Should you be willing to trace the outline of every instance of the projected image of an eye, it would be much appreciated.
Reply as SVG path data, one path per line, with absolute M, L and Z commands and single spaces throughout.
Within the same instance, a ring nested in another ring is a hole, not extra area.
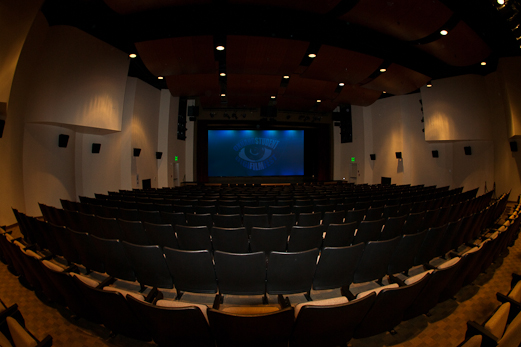
M 258 145 L 248 145 L 241 149 L 238 155 L 241 159 L 252 162 L 257 162 L 265 160 L 271 156 L 272 150 Z

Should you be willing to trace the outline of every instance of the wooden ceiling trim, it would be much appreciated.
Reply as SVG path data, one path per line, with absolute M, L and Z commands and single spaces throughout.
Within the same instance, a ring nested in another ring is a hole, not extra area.
M 202 96 L 209 97 L 216 96 L 220 98 L 220 87 L 218 77 L 216 74 L 196 74 L 194 75 L 179 75 L 167 76 L 165 79 L 168 87 L 172 95 L 186 97 L 193 97 Z
M 373 80 L 363 86 L 364 88 L 382 91 L 396 95 L 402 95 L 410 93 L 416 90 L 431 80 L 431 77 L 425 75 L 397 64 L 392 64 L 388 67 L 386 72 L 381 74 Z
M 326 45 L 322 45 L 311 65 L 303 72 L 301 76 L 307 78 L 320 80 L 333 81 L 337 83 L 341 82 L 353 85 L 359 83 L 365 79 L 370 75 L 383 63 L 383 59 L 352 51 L 336 47 Z
M 294 97 L 282 95 L 277 98 L 277 109 L 280 110 L 308 111 L 312 109 L 316 104 L 316 100 L 302 98 L 300 97 Z
M 421 1 L 413 0 L 395 0 L 391 1 L 369 0 L 360 0 L 349 12 L 339 18 L 340 19 L 369 28 L 384 34 L 406 41 L 413 41 L 418 40 L 431 34 L 444 25 L 454 13 L 438 0 Z
M 460 21 L 448 34 L 433 42 L 419 46 L 419 48 L 448 64 L 455 66 L 467 66 L 479 63 L 487 58 L 492 52 L 489 46 L 464 22 Z
M 309 45 L 308 42 L 294 40 L 264 37 L 244 36 L 235 36 L 231 35 L 227 37 L 227 44 L 226 63 L 228 73 L 243 74 L 256 74 L 277 75 L 281 76 L 293 73 L 297 68 Z
M 256 95 L 252 94 L 248 95 L 237 95 L 229 92 L 228 97 L 228 107 L 241 108 L 256 108 L 266 106 L 270 103 L 270 96 L 262 95 Z
M 323 0 L 319 1 L 313 0 L 287 0 L 283 1 L 277 0 L 228 0 L 227 2 L 231 4 L 249 5 L 253 5 L 275 7 L 314 13 L 322 14 L 326 14 L 338 5 L 342 0 Z
M 190 37 L 170 38 L 135 43 L 139 55 L 148 69 L 156 76 L 183 75 L 184 74 L 205 74 L 218 72 L 218 67 L 214 59 L 213 50 L 213 36 L 194 36 Z
M 303 78 L 295 74 L 291 76 L 288 85 L 284 93 L 285 96 L 292 97 L 299 97 L 303 98 L 316 100 L 317 99 L 332 99 L 336 97 L 335 90 L 337 86 L 337 82 L 325 81 Z
M 227 91 L 228 95 L 249 95 L 254 94 L 264 96 L 268 96 L 277 95 L 280 84 L 280 76 L 254 75 L 246 75 L 228 74 L 227 79 Z
M 111 9 L 120 14 L 125 15 L 146 11 L 159 9 L 167 7 L 189 5 L 198 5 L 211 4 L 213 0 L 154 0 L 140 1 L 118 0 L 103 0 Z

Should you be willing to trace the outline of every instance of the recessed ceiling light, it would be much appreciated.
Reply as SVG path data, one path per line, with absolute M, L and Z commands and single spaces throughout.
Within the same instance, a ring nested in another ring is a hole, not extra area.
M 219 95 L 222 97 L 225 97 L 227 95 L 223 93 Z
M 504 5 L 505 3 L 505 1 L 503 0 L 497 0 L 497 3 L 500 5 Z
M 431 88 L 432 87 L 432 83 L 430 82 L 426 84 L 427 88 Z
M 346 85 L 345 84 L 341 82 L 337 85 L 342 86 Z
M 444 36 L 448 34 L 448 31 L 446 30 L 441 30 L 440 33 L 443 37 Z
M 221 51 L 222 51 L 226 48 L 224 46 L 220 45 L 216 47 L 216 50 Z
M 381 68 L 379 71 L 382 73 L 386 72 L 386 69 L 385 68 Z
M 226 73 L 222 72 L 221 71 L 220 76 L 224 77 L 225 75 L 226 77 Z
M 275 99 L 277 97 L 275 96 L 271 96 L 271 99 Z
M 381 92 L 385 94 L 387 92 L 385 91 Z
M 311 58 L 315 58 L 316 56 L 316 54 L 312 53 L 308 54 L 308 57 Z
M 133 53 L 129 54 L 129 57 L 132 58 L 136 58 L 137 56 L 137 54 Z
M 317 103 L 321 103 L 321 100 L 319 99 L 317 99 Z
M 482 66 L 484 66 L 488 64 L 484 61 L 482 62 L 481 63 Z
M 158 76 L 158 78 L 157 76 L 158 80 L 162 80 L 165 78 L 162 76 Z
M 284 79 L 288 79 L 291 77 L 288 75 L 283 76 Z

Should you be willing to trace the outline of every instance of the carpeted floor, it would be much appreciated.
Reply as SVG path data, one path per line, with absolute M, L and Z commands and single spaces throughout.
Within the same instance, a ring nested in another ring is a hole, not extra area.
M 495 309 L 499 304 L 496 299 L 496 292 L 506 293 L 510 290 L 511 273 L 516 272 L 521 272 L 521 241 L 517 240 L 516 244 L 509 249 L 509 253 L 490 266 L 487 273 L 481 273 L 474 283 L 463 288 L 456 296 L 455 300 L 451 299 L 439 304 L 432 310 L 429 317 L 423 315 L 402 323 L 395 329 L 397 334 L 384 333 L 364 339 L 354 339 L 350 341 L 350 346 L 356 347 L 363 346 L 455 346 L 464 340 L 467 320 L 474 320 L 481 324 Z M 27 327 L 37 337 L 41 339 L 48 334 L 52 336 L 54 346 L 80 347 L 87 346 L 155 346 L 152 342 L 146 343 L 130 339 L 123 336 L 111 337 L 109 331 L 103 327 L 91 323 L 83 319 L 74 319 L 67 309 L 46 303 L 42 300 L 32 291 L 21 285 L 17 278 L 8 271 L 6 265 L 0 263 L 0 298 L 8 305 L 17 303 L 25 319 Z

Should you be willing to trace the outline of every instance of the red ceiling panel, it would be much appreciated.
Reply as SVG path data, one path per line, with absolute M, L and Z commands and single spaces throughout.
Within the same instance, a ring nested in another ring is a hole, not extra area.
M 290 97 L 295 97 L 306 98 L 314 100 L 321 99 L 333 99 L 336 97 L 335 90 L 337 86 L 337 82 L 324 81 L 312 79 L 303 78 L 296 74 L 290 76 L 289 83 L 285 91 L 284 95 Z
M 315 13 L 324 14 L 328 12 L 341 2 L 341 0 L 323 0 L 319 1 L 315 0 L 287 0 L 283 1 L 277 0 L 228 0 L 228 2 L 233 4 L 254 5 L 268 6 L 285 8 L 289 9 Z
M 123 15 L 128 14 L 144 11 L 174 6 L 190 5 L 194 5 L 211 4 L 213 0 L 149 0 L 145 1 L 127 0 L 103 0 L 107 5 L 116 12 Z
M 357 86 L 345 85 L 342 90 L 338 97 L 333 100 L 340 104 L 348 104 L 362 106 L 368 106 L 375 102 L 381 95 L 381 92 Z
M 141 42 L 135 44 L 139 55 L 149 70 L 156 76 L 161 76 L 191 74 L 200 74 L 217 73 L 218 69 L 214 57 L 213 36 L 194 36 L 190 37 L 171 38 Z
M 387 72 L 381 74 L 376 78 L 368 83 L 363 85 L 364 88 L 373 89 L 373 90 L 382 91 L 396 95 L 402 95 L 413 92 L 428 82 L 431 78 L 415 71 L 396 64 L 392 64 L 387 68 Z
M 374 72 L 382 63 L 383 59 L 370 56 L 360 53 L 332 46 L 323 45 L 320 49 L 312 63 L 301 76 L 306 78 L 346 83 L 351 84 L 356 84 L 362 81 Z
M 372 0 L 360 0 L 351 10 L 340 18 L 349 22 L 364 26 L 393 37 L 406 41 L 411 41 L 423 38 L 433 33 L 446 23 L 454 13 L 438 0 L 421 1 L 413 0 L 394 0 L 390 1 Z
M 448 35 L 444 36 L 437 40 L 428 44 L 420 45 L 419 48 L 447 63 L 454 66 L 466 66 L 478 63 L 486 59 L 492 53 L 487 44 L 464 22 L 460 21 L 455 28 L 450 31 Z
M 200 74 L 196 75 L 184 75 L 168 76 L 165 78 L 169 89 L 172 95 L 177 96 L 194 96 L 209 97 L 216 96 L 220 98 L 220 87 L 218 77 L 216 74 Z
M 241 36 L 228 36 L 227 40 L 226 59 L 228 73 L 245 74 L 257 74 L 278 75 L 280 76 L 293 73 L 300 63 L 309 45 L 307 42 L 293 40 L 263 37 Z

